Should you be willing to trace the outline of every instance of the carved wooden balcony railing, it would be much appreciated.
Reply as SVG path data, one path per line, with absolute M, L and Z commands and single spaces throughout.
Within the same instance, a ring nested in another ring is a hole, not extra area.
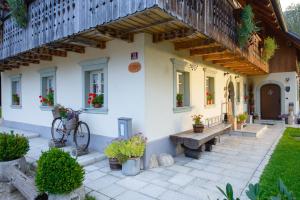
M 193 45 L 199 44 L 200 49 L 202 44 L 213 44 L 214 48 L 207 51 L 216 54 L 221 50 L 219 57 L 225 60 L 231 60 L 238 57 L 241 66 L 246 65 L 252 70 L 253 66 L 261 72 L 268 73 L 268 65 L 261 60 L 259 51 L 259 46 L 256 41 L 244 50 L 240 49 L 237 40 L 237 31 L 236 33 L 237 22 L 234 16 L 235 7 L 232 0 L 35 0 L 28 5 L 28 25 L 26 29 L 19 28 L 11 18 L 7 18 L 3 23 L 2 32 L 3 37 L 0 41 L 0 61 L 37 48 L 45 46 L 56 47 L 58 42 L 63 41 L 77 35 L 83 34 L 93 29 L 95 29 L 105 36 L 107 33 L 116 38 L 124 39 L 124 34 L 129 33 L 146 32 L 155 34 L 151 28 L 159 26 L 158 33 L 158 38 L 163 34 L 169 34 L 161 32 L 163 25 L 176 20 L 176 23 L 181 23 L 180 27 L 174 24 L 174 30 L 178 32 L 175 28 L 185 27 L 184 31 L 179 29 L 180 35 L 195 40 L 189 34 L 189 30 L 209 40 L 202 42 L 192 41 Z M 154 10 L 157 15 L 163 18 L 147 23 L 145 19 L 146 13 L 150 10 Z M 139 21 L 125 21 L 132 16 L 142 15 L 144 13 L 145 15 Z M 101 30 L 101 26 L 111 26 L 105 31 Z M 79 48 L 75 48 L 75 52 L 84 52 Z M 218 62 L 213 58 L 209 57 L 209 61 Z M 127 41 L 132 41 L 131 36 L 127 36 Z M 131 31 L 134 24 L 136 24 L 136 30 Z M 127 28 L 120 28 L 120 21 L 122 21 L 122 27 L 129 27 Z M 113 26 L 114 33 L 110 33 Z M 19 60 L 16 64 L 23 64 Z M 105 46 L 98 43 L 96 46 Z M 68 45 L 64 49 L 69 50 Z M 198 49 L 195 46 L 190 49 Z M 60 52 L 55 52 L 54 56 Z M 82 37 L 81 40 L 87 40 Z M 192 54 L 196 54 L 194 50 Z M 243 69 L 239 72 L 243 73 Z

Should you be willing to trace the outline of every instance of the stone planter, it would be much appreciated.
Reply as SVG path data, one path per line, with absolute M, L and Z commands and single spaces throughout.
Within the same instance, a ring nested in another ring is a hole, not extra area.
M 204 129 L 204 125 L 202 124 L 195 124 L 194 123 L 193 128 L 194 133 L 202 133 Z
M 122 173 L 127 176 L 134 176 L 140 173 L 140 167 L 141 165 L 140 158 L 132 158 L 126 161 L 126 162 L 122 164 Z
M 26 161 L 24 157 L 14 160 L 10 161 L 0 162 L 0 182 L 6 182 L 10 181 L 6 178 L 6 171 L 9 167 L 14 166 L 18 166 L 20 169 L 20 171 L 25 172 L 26 166 Z
M 121 170 L 122 168 L 122 166 L 119 161 L 115 158 L 109 158 L 109 161 L 110 169 L 113 171 Z
M 48 200 L 84 200 L 85 198 L 85 191 L 83 186 L 81 186 L 81 187 L 75 190 L 69 194 L 60 195 L 48 194 Z

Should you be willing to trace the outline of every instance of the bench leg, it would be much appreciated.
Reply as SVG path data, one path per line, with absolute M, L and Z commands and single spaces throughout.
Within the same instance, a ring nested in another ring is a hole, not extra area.
M 199 159 L 200 157 L 200 153 L 204 151 L 205 149 L 205 145 L 202 145 L 200 148 L 196 149 L 192 149 L 185 147 L 184 148 L 184 153 L 186 157 L 194 158 L 195 159 Z
M 208 152 L 212 151 L 212 144 L 208 143 L 206 143 L 205 146 L 205 151 L 210 151 Z

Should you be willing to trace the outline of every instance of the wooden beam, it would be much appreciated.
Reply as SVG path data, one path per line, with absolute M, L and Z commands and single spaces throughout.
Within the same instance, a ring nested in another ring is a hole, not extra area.
M 107 27 L 103 27 L 99 26 L 98 28 L 97 26 L 95 30 L 99 32 L 100 34 L 111 37 L 119 39 L 124 40 L 130 43 L 134 42 L 134 33 L 126 33 L 126 34 L 122 31 Z
M 203 60 L 208 61 L 212 61 L 221 60 L 231 58 L 235 57 L 234 56 L 234 55 L 230 53 L 219 53 L 221 54 L 213 55 L 202 56 Z
M 49 47 L 43 47 L 30 51 L 30 53 L 37 55 L 55 56 L 62 57 L 67 57 L 67 52 L 63 50 L 54 49 Z
M 182 50 L 186 49 L 201 48 L 218 47 L 221 46 L 216 43 L 215 42 L 214 40 L 210 39 L 200 39 L 196 40 L 192 40 L 183 42 L 177 42 L 174 44 L 175 48 L 175 50 Z
M 85 47 L 83 46 L 73 44 L 59 43 L 54 43 L 46 45 L 49 46 L 51 48 L 58 49 L 62 49 L 66 51 L 70 51 L 83 54 L 84 52 L 85 54 Z
M 75 45 L 79 43 L 80 44 L 81 44 L 92 47 L 96 48 L 105 49 L 106 47 L 106 41 L 102 41 L 89 38 L 82 36 L 71 36 L 71 37 L 65 40 L 64 43 L 72 44 L 76 43 Z
M 246 59 L 238 56 L 235 57 L 222 60 L 213 61 L 214 64 L 220 64 L 233 63 L 237 63 L 238 61 L 238 63 L 245 60 Z
M 160 41 L 169 40 L 173 40 L 179 38 L 187 37 L 193 35 L 195 32 L 196 31 L 192 29 L 188 29 L 184 28 L 186 29 L 179 29 L 168 32 L 158 33 L 154 33 L 153 36 L 153 43 L 162 42 Z
M 197 56 L 212 55 L 216 54 L 225 53 L 229 51 L 225 49 L 227 48 L 219 47 L 213 47 L 213 48 L 197 49 L 191 49 L 190 51 L 190 55 L 193 56 Z

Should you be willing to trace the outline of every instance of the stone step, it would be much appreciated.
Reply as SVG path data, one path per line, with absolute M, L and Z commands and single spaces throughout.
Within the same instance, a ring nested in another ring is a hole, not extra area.
M 230 135 L 235 135 L 249 137 L 254 137 L 258 138 L 262 136 L 265 131 L 268 128 L 267 125 L 257 124 L 248 124 L 246 127 L 241 130 L 239 130 L 231 131 Z
M 14 129 L 6 127 L 0 126 L 0 132 L 4 132 L 9 133 L 13 131 L 16 135 L 17 134 L 23 135 L 29 139 L 38 138 L 40 135 L 37 133 L 35 133 L 27 131 L 16 129 Z

